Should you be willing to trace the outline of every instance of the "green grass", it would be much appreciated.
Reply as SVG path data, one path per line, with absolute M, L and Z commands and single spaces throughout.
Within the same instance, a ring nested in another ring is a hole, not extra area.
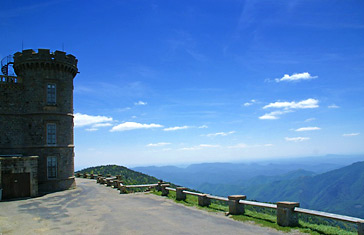
M 348 228 L 353 231 L 345 230 L 341 228 L 319 223 L 315 224 L 303 221 L 300 220 L 298 227 L 282 227 L 277 224 L 276 217 L 274 209 L 270 209 L 258 208 L 251 206 L 245 206 L 245 215 L 232 215 L 231 218 L 238 221 L 244 221 L 253 222 L 256 224 L 261 226 L 273 228 L 280 231 L 288 232 L 297 230 L 303 233 L 306 233 L 314 235 L 319 235 L 323 234 L 332 235 L 353 235 L 357 234 L 353 228 L 354 227 Z M 197 196 L 189 195 L 186 196 L 186 200 L 182 201 L 176 201 L 176 192 L 170 191 L 167 197 L 172 200 L 183 205 L 190 206 L 209 211 L 220 213 L 224 213 L 228 211 L 228 206 L 226 202 L 211 200 L 211 205 L 208 207 L 202 207 L 198 205 L 198 201 Z M 161 192 L 155 191 L 151 191 L 151 193 L 161 196 Z

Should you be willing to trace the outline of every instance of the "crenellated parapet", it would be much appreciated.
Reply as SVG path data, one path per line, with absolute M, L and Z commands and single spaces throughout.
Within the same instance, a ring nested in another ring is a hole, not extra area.
M 18 75 L 18 71 L 25 69 L 54 69 L 58 71 L 65 71 L 71 73 L 75 77 L 78 71 L 77 66 L 78 61 L 75 56 L 66 53 L 62 51 L 56 51 L 51 53 L 49 49 L 38 49 L 38 53 L 31 49 L 21 51 L 14 54 L 14 70 Z

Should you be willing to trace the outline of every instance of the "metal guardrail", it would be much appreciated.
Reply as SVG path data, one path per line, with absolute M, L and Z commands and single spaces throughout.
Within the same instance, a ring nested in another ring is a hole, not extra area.
M 142 185 L 123 185 L 127 188 L 133 188 L 148 187 L 155 187 L 159 185 L 157 184 L 146 184 Z
M 176 189 L 174 188 L 166 187 L 167 190 L 174 191 L 175 193 Z
M 348 216 L 341 215 L 330 213 L 313 210 L 312 210 L 301 208 L 296 207 L 294 210 L 296 212 L 304 214 L 322 217 L 330 219 L 338 220 L 346 222 L 355 223 L 364 223 L 364 219 L 363 221 L 362 219 Z

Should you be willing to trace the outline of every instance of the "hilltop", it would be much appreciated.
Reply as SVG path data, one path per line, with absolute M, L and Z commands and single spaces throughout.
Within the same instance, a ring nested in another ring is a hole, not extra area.
M 105 175 L 110 174 L 114 176 L 117 175 L 121 175 L 123 180 L 125 184 L 150 184 L 155 183 L 159 181 L 156 177 L 150 176 L 127 168 L 123 166 L 113 165 L 101 165 L 103 166 L 99 166 L 86 168 L 76 172 L 77 173 L 100 174 Z

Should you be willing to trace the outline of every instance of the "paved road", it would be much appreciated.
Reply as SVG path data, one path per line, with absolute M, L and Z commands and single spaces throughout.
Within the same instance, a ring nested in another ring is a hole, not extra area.
M 77 179 L 77 189 L 54 193 L 42 197 L 16 201 L 0 202 L 0 234 L 116 234 L 234 234 L 284 234 L 271 229 L 257 226 L 250 223 L 237 222 L 225 216 L 221 213 L 217 214 L 178 204 L 166 198 L 144 193 L 120 195 L 117 190 L 97 184 L 93 180 Z

